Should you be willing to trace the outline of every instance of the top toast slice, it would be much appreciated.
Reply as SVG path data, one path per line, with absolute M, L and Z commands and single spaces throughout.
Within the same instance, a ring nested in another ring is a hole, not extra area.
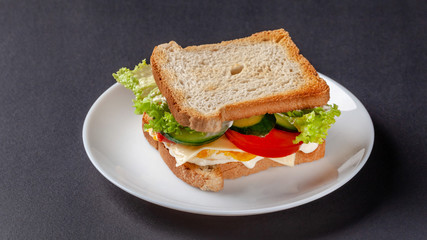
M 219 131 L 224 121 L 230 121 L 268 113 L 276 113 L 325 105 L 329 99 L 329 88 L 325 81 L 319 77 L 313 66 L 300 54 L 298 49 L 285 30 L 279 30 L 259 32 L 248 37 L 224 42 L 183 48 L 173 41 L 155 47 L 150 60 L 154 77 L 159 89 L 166 98 L 169 108 L 177 121 L 182 125 L 198 131 L 209 132 Z

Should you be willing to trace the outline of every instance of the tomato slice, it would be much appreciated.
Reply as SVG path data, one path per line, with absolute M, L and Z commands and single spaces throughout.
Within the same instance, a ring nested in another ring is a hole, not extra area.
M 269 134 L 264 137 L 260 137 L 252 135 L 245 135 L 229 129 L 225 134 L 228 139 L 237 147 L 247 152 L 260 156 L 273 158 L 282 157 L 292 154 L 298 151 L 300 146 L 303 143 L 295 144 L 292 142 L 299 133 L 289 132 L 284 131 L 276 129 L 272 129 Z
M 157 140 L 160 142 L 175 143 L 166 138 L 163 134 L 159 133 L 156 133 Z

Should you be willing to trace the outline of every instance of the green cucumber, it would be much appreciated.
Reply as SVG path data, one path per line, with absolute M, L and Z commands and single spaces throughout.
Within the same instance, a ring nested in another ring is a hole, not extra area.
M 260 122 L 264 117 L 264 115 L 255 115 L 257 116 L 248 117 L 250 118 L 241 119 L 234 121 L 232 126 L 236 127 L 241 128 L 252 126 Z
M 274 115 L 276 119 L 276 128 L 277 128 L 281 130 L 292 132 L 298 132 L 298 130 L 290 121 L 288 116 L 284 114 L 280 113 L 275 113 Z
M 163 133 L 164 136 L 169 140 L 176 143 L 184 145 L 197 146 L 203 145 L 214 141 L 221 137 L 228 129 L 230 127 L 231 123 L 232 122 L 224 122 L 223 125 L 222 129 L 218 132 L 213 133 L 203 132 L 196 132 L 188 130 L 188 128 L 182 129 L 181 133 L 180 134 L 174 133 Z
M 264 136 L 268 134 L 274 127 L 276 122 L 276 118 L 271 114 L 264 114 L 266 115 L 255 116 L 248 118 L 234 121 L 233 125 L 229 128 L 231 129 L 242 134 L 249 135 Z

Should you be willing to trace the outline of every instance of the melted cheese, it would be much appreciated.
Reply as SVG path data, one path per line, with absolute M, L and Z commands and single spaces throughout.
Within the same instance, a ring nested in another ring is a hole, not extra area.
M 299 149 L 299 151 L 301 151 L 307 154 L 308 153 L 310 153 L 317 149 L 318 145 L 318 143 L 309 143 L 307 144 L 302 144 Z
M 231 162 L 240 162 L 249 168 L 253 168 L 259 160 L 263 159 L 264 157 L 254 155 L 246 152 L 238 148 L 233 144 L 224 136 L 222 136 L 217 140 L 208 144 L 200 146 L 187 146 L 179 144 L 164 143 L 169 150 L 170 154 L 176 159 L 176 166 L 179 166 L 187 162 L 190 162 L 202 166 L 220 164 Z M 268 158 L 283 165 L 294 166 L 295 158 L 296 153 L 280 158 Z M 317 147 L 313 149 L 314 145 L 311 145 L 308 150 L 306 147 L 302 147 L 305 151 L 310 152 L 314 151 Z

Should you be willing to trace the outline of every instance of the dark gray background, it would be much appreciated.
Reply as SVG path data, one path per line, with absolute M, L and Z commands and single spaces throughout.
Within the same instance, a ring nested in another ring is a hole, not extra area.
M 154 1 L 8 1 L 0 0 L 0 239 L 236 239 L 258 239 L 262 237 L 282 239 L 425 239 L 427 214 L 426 147 L 426 57 L 427 7 L 425 1 L 305 1 L 268 2 L 256 1 L 186 1 L 182 3 Z M 325 197 L 305 205 L 275 213 L 244 217 L 215 217 L 190 214 L 164 208 L 139 199 L 116 187 L 102 176 L 89 161 L 82 144 L 82 127 L 85 116 L 93 103 L 114 81 L 111 74 L 123 66 L 132 67 L 143 59 L 149 57 L 155 45 L 173 40 L 184 46 L 196 44 L 212 43 L 246 36 L 258 31 L 283 27 L 288 31 L 307 59 L 321 72 L 333 78 L 354 93 L 365 105 L 373 120 L 376 137 L 372 155 L 360 173 L 343 187 Z

